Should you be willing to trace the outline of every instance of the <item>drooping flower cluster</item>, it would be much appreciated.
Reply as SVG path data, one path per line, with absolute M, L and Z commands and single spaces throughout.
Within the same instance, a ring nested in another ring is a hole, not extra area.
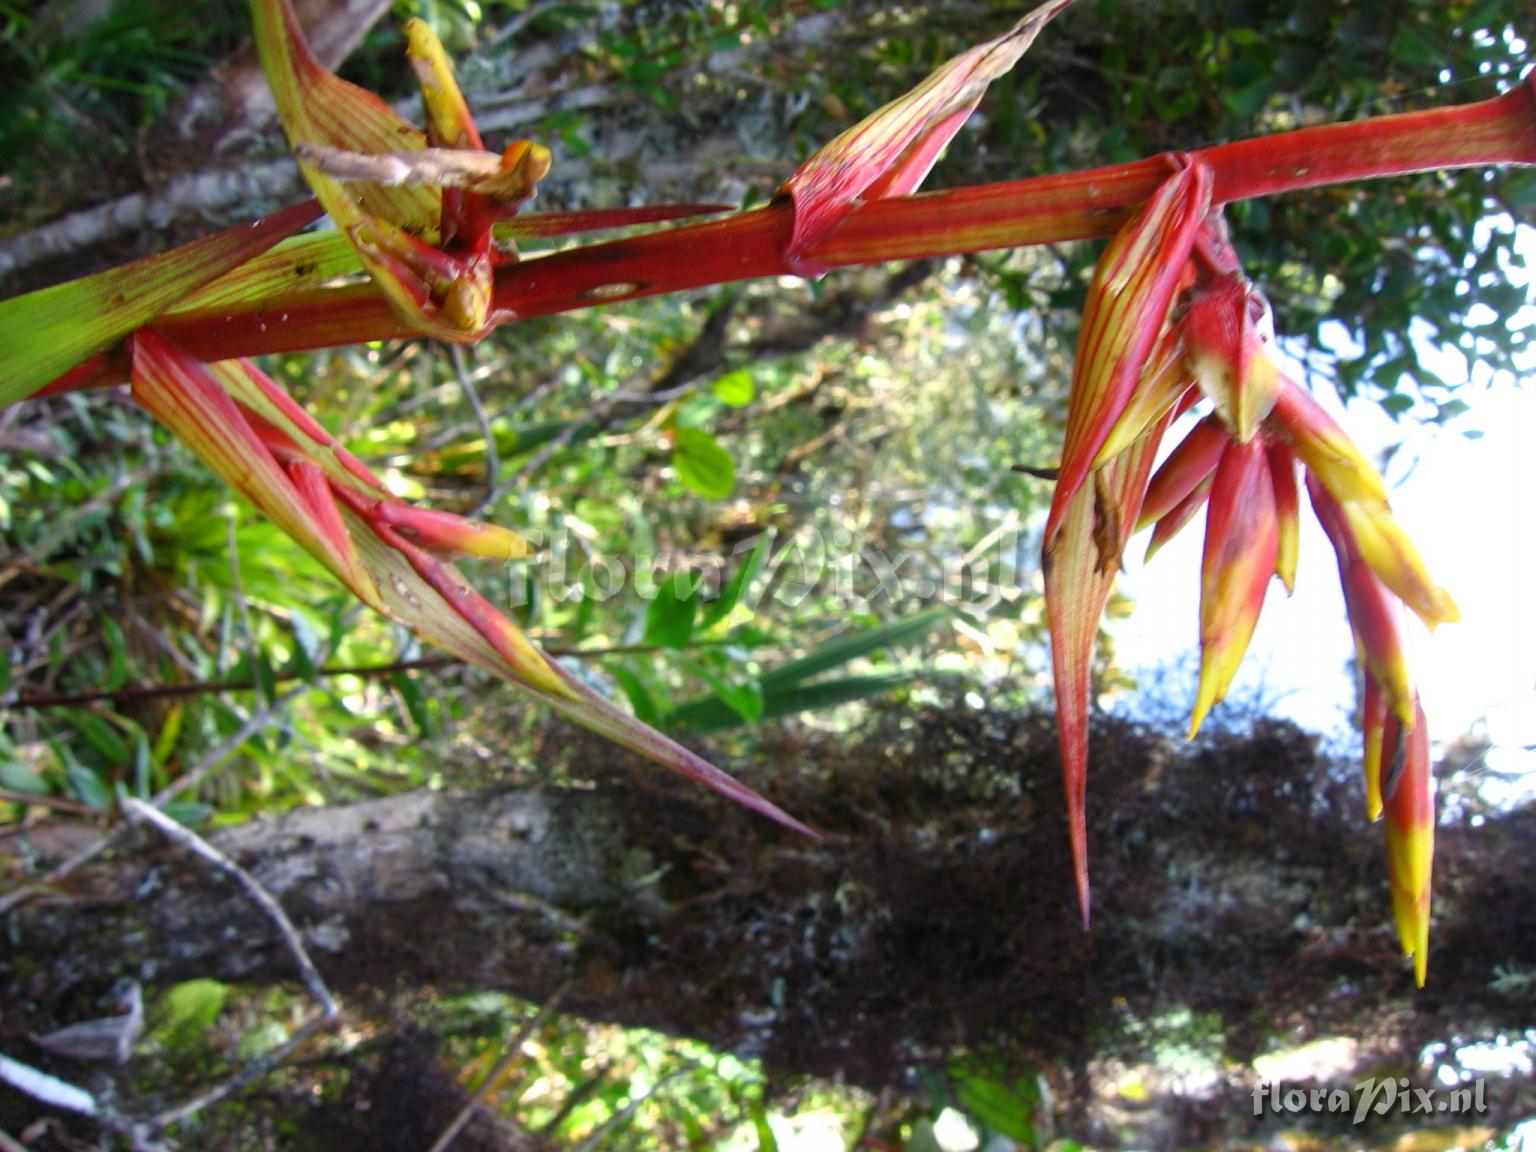
M 517 533 L 443 512 L 413 507 L 395 498 L 375 475 L 248 360 L 202 363 L 148 328 L 132 336 L 132 393 L 136 400 L 177 435 L 206 464 L 318 560 L 359 599 L 383 615 L 410 627 L 423 639 L 524 690 L 564 715 L 797 831 L 809 830 L 739 782 L 607 701 L 538 649 L 511 620 L 480 595 L 448 558 L 453 555 L 512 560 L 528 554 L 528 545 Z
M 1285 376 L 1273 357 L 1268 304 L 1242 273 L 1212 206 L 1210 171 L 1185 157 L 1172 157 L 1172 171 L 1149 202 L 1110 240 L 1093 278 L 1076 357 L 1065 447 L 1042 546 L 1075 874 L 1085 921 L 1089 907 L 1084 809 L 1091 657 L 1096 628 L 1131 533 L 1153 525 L 1152 551 L 1206 507 L 1200 607 L 1201 664 L 1190 735 L 1227 692 L 1251 638 L 1271 577 L 1292 588 L 1297 563 L 1299 463 L 1312 504 L 1336 551 L 1365 683 L 1365 760 L 1367 807 L 1373 820 L 1385 809 L 1388 867 L 1400 940 L 1422 984 L 1426 960 L 1433 802 L 1427 733 L 1395 613 L 1401 602 L 1432 627 L 1458 617 L 1451 598 L 1430 580 L 1415 550 L 1392 516 L 1383 479 L 1305 390 Z M 1158 447 L 1174 418 L 1207 401 L 1211 410 L 1152 474 Z

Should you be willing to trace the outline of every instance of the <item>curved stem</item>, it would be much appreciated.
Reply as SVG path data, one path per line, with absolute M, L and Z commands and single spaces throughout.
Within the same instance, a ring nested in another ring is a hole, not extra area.
M 837 231 L 802 255 L 816 265 L 849 266 L 1101 237 L 1112 234 L 1169 171 L 1166 156 L 1094 169 L 859 204 Z M 1217 204 L 1333 184 L 1453 168 L 1536 164 L 1536 76 L 1500 96 L 1481 102 L 1298 130 L 1207 148 L 1194 153 L 1214 171 Z M 796 263 L 786 255 L 795 206 L 783 199 L 733 216 L 564 251 L 506 266 L 496 276 L 495 305 L 525 318 L 741 280 L 795 274 Z M 206 360 L 285 352 L 416 335 L 372 284 L 365 283 L 279 295 L 234 308 L 173 312 L 155 324 L 191 355 Z M 126 359 L 111 352 L 77 368 L 44 391 L 52 392 L 118 382 L 126 377 Z

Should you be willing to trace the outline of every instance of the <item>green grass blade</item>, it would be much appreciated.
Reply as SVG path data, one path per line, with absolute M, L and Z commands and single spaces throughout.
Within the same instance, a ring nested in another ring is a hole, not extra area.
M 763 675 L 761 681 L 765 693 L 808 679 L 877 650 L 913 640 L 947 618 L 949 611 L 946 607 L 936 607 L 871 628 L 839 637 L 819 647 L 804 657 L 784 664 Z
M 845 677 L 806 684 L 791 684 L 772 692 L 764 690 L 762 711 L 759 720 L 769 720 L 875 697 L 911 683 L 921 675 L 920 670 L 903 670 Z M 742 726 L 747 721 L 717 695 L 685 702 L 665 716 L 665 727 L 697 735 Z

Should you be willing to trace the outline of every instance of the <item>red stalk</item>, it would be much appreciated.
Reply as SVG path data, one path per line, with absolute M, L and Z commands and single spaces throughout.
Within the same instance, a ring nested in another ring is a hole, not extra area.
M 1096 169 L 861 203 L 835 232 L 800 255 L 814 264 L 847 266 L 1101 237 L 1113 234 L 1168 174 L 1164 157 Z M 1536 164 L 1536 77 L 1536 73 L 1502 96 L 1480 102 L 1293 131 L 1209 148 L 1190 154 L 1214 171 L 1214 200 L 1218 204 L 1314 187 L 1434 170 L 1493 165 Z M 751 212 L 534 258 L 497 269 L 494 306 L 528 317 L 740 280 L 795 274 L 788 254 L 793 221 L 791 204 L 782 200 Z M 209 360 L 283 352 L 416 335 L 371 283 L 296 292 L 244 307 L 168 316 L 155 324 L 191 355 Z M 118 350 L 77 369 L 44 391 L 100 386 L 127 379 L 127 357 Z

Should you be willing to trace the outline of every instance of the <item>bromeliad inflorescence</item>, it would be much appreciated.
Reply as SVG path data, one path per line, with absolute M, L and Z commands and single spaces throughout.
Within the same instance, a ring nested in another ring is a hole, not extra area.
M 1383 479 L 1306 391 L 1285 376 L 1274 358 L 1268 303 L 1241 271 L 1211 199 L 1212 174 L 1200 161 L 1174 155 L 1170 174 L 1147 205 L 1108 243 L 1092 282 L 1077 352 L 1063 458 L 1042 545 L 1058 705 L 1059 733 L 1076 878 L 1085 922 L 1089 907 L 1084 814 L 1091 656 L 1095 633 L 1129 537 L 1137 528 L 1154 526 L 1153 551 L 1205 506 L 1206 522 L 1200 598 L 1200 671 L 1190 735 L 1225 695 L 1247 648 L 1272 576 L 1293 587 L 1297 562 L 1298 462 L 1316 515 L 1334 546 L 1365 681 L 1365 764 L 1367 807 L 1373 820 L 1385 809 L 1388 868 L 1400 941 L 1422 985 L 1426 966 L 1433 798 L 1426 724 L 1405 656 L 1396 605 L 1406 604 L 1430 627 L 1458 618 L 1455 604 L 1429 578 L 1415 549 L 1392 517 Z M 1207 401 L 1210 409 L 1153 475 L 1158 446 L 1175 418 Z

